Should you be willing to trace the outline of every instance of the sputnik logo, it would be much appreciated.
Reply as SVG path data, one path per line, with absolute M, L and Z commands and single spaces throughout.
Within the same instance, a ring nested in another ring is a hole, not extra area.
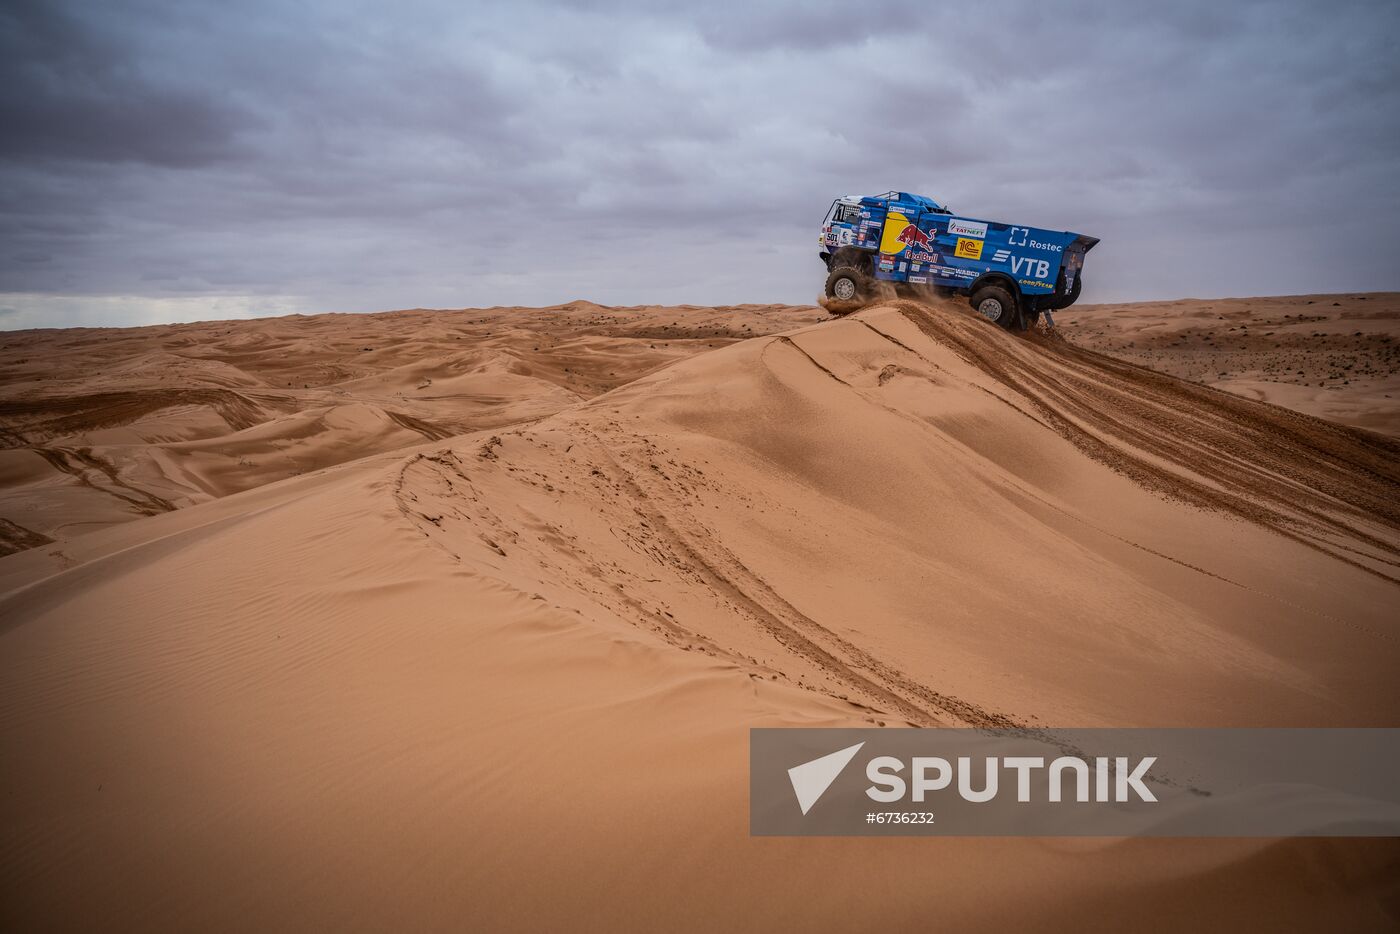
M 802 814 L 806 815 L 854 757 L 864 744 L 862 742 L 788 769 L 788 774 Z

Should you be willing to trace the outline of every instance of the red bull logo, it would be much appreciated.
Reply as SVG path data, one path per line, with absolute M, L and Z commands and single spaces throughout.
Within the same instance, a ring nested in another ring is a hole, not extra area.
M 904 245 L 922 247 L 927 249 L 931 247 L 931 237 L 915 225 L 911 223 L 899 233 L 896 239 Z

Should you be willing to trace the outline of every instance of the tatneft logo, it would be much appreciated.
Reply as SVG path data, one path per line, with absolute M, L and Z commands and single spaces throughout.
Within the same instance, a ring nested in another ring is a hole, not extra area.
M 950 235 L 978 238 L 985 238 L 988 227 L 985 222 L 977 222 L 958 219 L 953 219 L 948 222 L 948 230 Z
M 952 760 L 936 756 L 899 757 L 884 755 L 870 758 L 865 765 L 866 780 L 871 783 L 863 792 L 872 801 L 885 805 L 905 801 L 924 803 L 928 795 L 955 787 L 958 796 L 971 803 L 989 803 L 1002 794 L 1012 794 L 1001 780 L 1003 772 L 1014 773 L 1014 798 L 1019 804 L 1033 801 L 1033 789 L 1042 785 L 1035 780 L 1038 770 L 1045 770 L 1044 800 L 1053 803 L 1069 800 L 1081 803 L 1123 803 L 1135 800 L 1151 803 L 1159 800 L 1143 781 L 1157 757 L 1148 755 L 1134 762 L 1128 757 L 1081 757 L 1063 756 L 1047 761 L 1045 757 L 1024 756 L 956 757 Z M 865 745 L 864 741 L 788 769 L 788 775 L 801 812 L 805 817 Z

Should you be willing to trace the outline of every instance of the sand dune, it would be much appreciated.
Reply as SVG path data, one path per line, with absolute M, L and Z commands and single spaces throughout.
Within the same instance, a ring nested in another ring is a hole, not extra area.
M 959 307 L 894 301 L 830 322 L 810 310 L 562 310 L 558 330 L 525 327 L 526 311 L 485 312 L 462 353 L 394 345 L 383 319 L 220 324 L 219 387 L 272 416 L 244 425 L 238 404 L 214 395 L 170 407 L 170 437 L 140 416 L 98 429 L 63 423 L 86 408 L 6 417 L 29 448 L 9 451 L 10 502 L 59 503 L 40 459 L 140 450 L 111 474 L 95 466 L 64 523 L 11 523 L 47 535 L 73 526 L 97 496 L 154 514 L 104 527 L 0 559 L 0 760 L 7 920 L 136 927 L 691 928 L 1218 928 L 1387 930 L 1395 926 L 1400 853 L 1394 841 L 766 839 L 747 836 L 747 728 L 778 725 L 1391 726 L 1397 721 L 1400 441 L 1146 371 L 1051 336 L 1005 334 Z M 7 379 L 6 399 L 71 399 L 82 386 L 77 365 L 56 388 Z M 336 332 L 352 326 L 384 333 L 362 364 Z M 417 312 L 413 333 L 468 326 Z M 307 459 L 299 472 L 270 465 L 287 450 Z M 80 446 L 84 430 L 127 433 Z M 292 360 L 294 346 L 323 348 L 316 360 Z M 156 509 L 138 491 L 188 509 Z
M 1400 437 L 1400 293 L 1371 293 L 1161 302 L 1075 307 L 1055 314 L 1065 336 L 1080 345 L 1177 376 L 1342 423 Z
M 762 306 L 612 309 L 579 301 L 555 308 L 396 312 L 374 315 L 333 315 L 137 328 L 22 332 L 5 336 L 0 352 L 0 554 L 200 502 L 373 453 L 551 414 L 691 354 L 818 319 L 818 309 Z

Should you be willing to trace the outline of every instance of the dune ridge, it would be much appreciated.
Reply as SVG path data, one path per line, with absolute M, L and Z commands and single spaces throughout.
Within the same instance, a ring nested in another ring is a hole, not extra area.
M 681 356 L 547 411 L 522 405 L 514 420 L 411 443 L 0 558 L 0 773 L 7 838 L 0 851 L 11 922 L 128 919 L 128 926 L 348 926 L 746 929 L 831 926 L 1178 930 L 1187 925 L 1385 930 L 1395 924 L 1400 853 L 1394 841 L 762 839 L 747 836 L 747 728 L 757 726 L 1392 726 L 1400 709 L 1396 671 L 1399 460 L 1393 440 L 1160 375 L 1047 336 L 1005 334 L 961 307 L 898 301 Z
M 369 455 L 553 413 L 687 355 L 813 320 L 820 314 L 813 308 L 750 305 L 709 309 L 651 307 L 619 309 L 577 302 L 551 308 L 389 312 L 375 315 L 328 315 L 131 328 L 31 331 L 6 335 L 0 349 L 0 554 L 68 538 L 121 522 L 168 511 Z
M 1079 305 L 1055 314 L 1063 333 L 1076 344 L 1172 375 L 1352 426 L 1400 437 L 1400 293 L 1352 293 L 1131 303 L 1115 305 Z

